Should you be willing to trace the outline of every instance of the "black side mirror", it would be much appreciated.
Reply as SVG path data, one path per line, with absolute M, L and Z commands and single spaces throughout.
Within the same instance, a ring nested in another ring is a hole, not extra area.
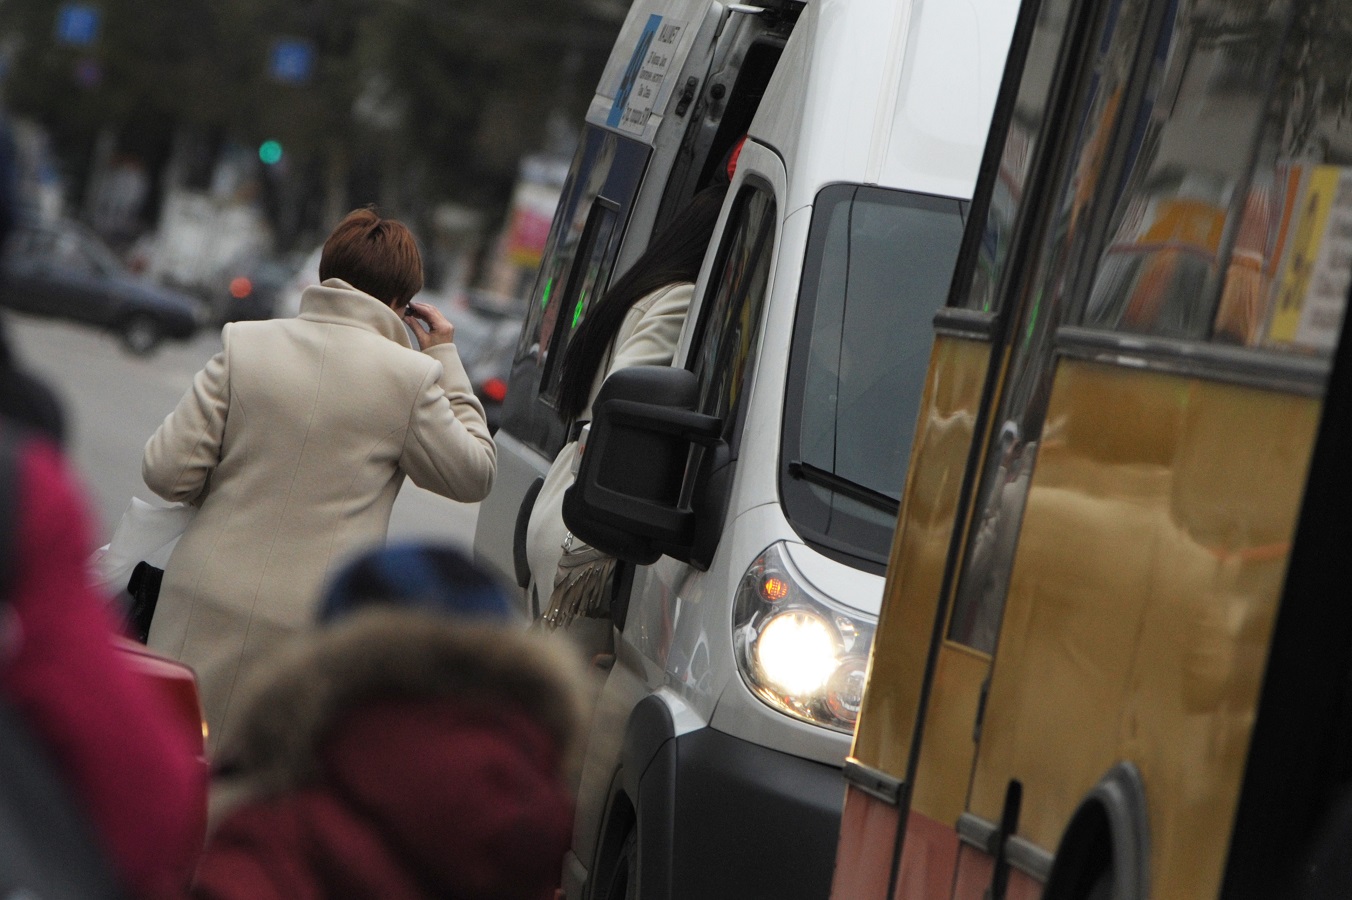
M 564 522 L 574 534 L 600 550 L 633 564 L 652 564 L 664 553 L 686 560 L 697 539 L 697 515 L 684 491 L 692 444 L 713 448 L 721 443 L 722 419 L 693 411 L 698 403 L 698 383 L 694 374 L 684 369 L 661 366 L 640 366 L 618 370 L 606 380 L 596 400 L 586 444 L 574 484 L 565 492 L 562 510 Z

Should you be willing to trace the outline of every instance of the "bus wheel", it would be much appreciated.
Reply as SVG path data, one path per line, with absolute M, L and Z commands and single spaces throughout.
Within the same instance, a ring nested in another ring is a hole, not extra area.
M 1110 861 L 1107 866 L 1100 871 L 1084 894 L 1084 900 L 1112 900 L 1114 884 L 1113 869 Z
M 1146 801 L 1139 773 L 1131 763 L 1120 763 L 1107 773 L 1081 803 L 1063 833 L 1043 894 L 1043 900 L 1141 900 L 1148 896 L 1148 866 L 1149 862 Z

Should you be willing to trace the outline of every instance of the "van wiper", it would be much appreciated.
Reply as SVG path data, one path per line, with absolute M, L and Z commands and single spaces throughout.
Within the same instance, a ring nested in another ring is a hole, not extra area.
M 788 473 L 791 477 L 820 486 L 881 511 L 895 516 L 899 510 L 899 501 L 816 466 L 802 461 L 791 461 L 788 466 Z

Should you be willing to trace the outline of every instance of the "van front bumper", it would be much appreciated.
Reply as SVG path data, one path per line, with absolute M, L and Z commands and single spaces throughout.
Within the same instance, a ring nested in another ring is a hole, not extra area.
M 666 900 L 767 898 L 817 900 L 829 895 L 845 787 L 840 769 L 754 744 L 707 727 L 677 735 L 665 705 L 652 696 L 641 702 L 629 724 L 624 761 L 626 788 L 636 807 L 640 869 L 640 893 L 644 900 Z

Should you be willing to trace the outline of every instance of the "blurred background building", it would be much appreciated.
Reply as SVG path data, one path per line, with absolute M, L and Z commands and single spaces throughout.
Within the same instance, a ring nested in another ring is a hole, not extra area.
M 6 0 L 0 7 L 0 65 L 5 109 L 15 126 L 27 211 L 34 217 L 79 219 L 131 265 L 158 281 L 193 290 L 220 307 L 221 285 L 269 263 L 279 272 L 298 269 L 333 223 L 350 208 L 371 203 L 411 224 L 426 246 L 429 291 L 449 297 L 473 291 L 505 309 L 528 291 L 576 137 L 569 124 L 580 121 L 627 6 L 620 0 L 556 0 L 552 3 L 418 0 L 94 0 Z

